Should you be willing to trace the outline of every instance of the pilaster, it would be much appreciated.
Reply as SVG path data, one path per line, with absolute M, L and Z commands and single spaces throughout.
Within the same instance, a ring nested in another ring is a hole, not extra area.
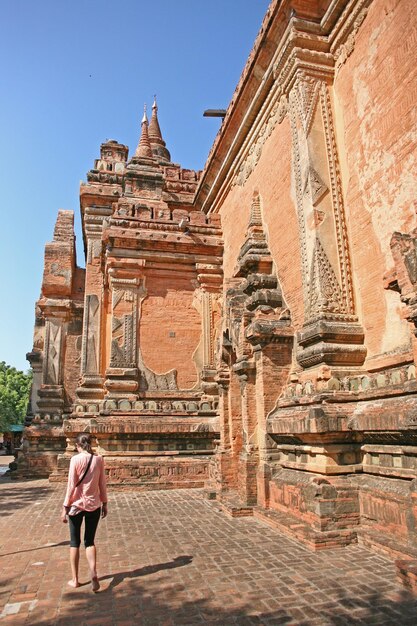
M 102 233 L 107 218 L 111 217 L 112 211 L 111 206 L 87 206 L 84 211 L 84 235 L 87 249 L 84 309 L 82 341 L 81 366 L 81 383 L 77 390 L 77 397 L 85 401 L 97 402 L 104 398 L 103 376 L 103 348 L 102 343 L 104 334 L 102 329 L 103 323 L 104 295 L 104 279 L 102 270 L 103 256 Z
M 334 68 L 334 57 L 327 52 L 324 38 L 318 33 L 311 32 L 311 25 L 301 20 L 291 22 L 290 35 L 285 39 L 278 59 L 274 67 L 275 77 L 283 98 L 287 99 L 292 133 L 292 159 L 296 198 L 302 267 L 304 310 L 304 324 L 298 335 L 297 361 L 305 369 L 325 364 L 332 367 L 358 368 L 363 364 L 366 355 L 363 330 L 356 317 L 346 219 L 334 122 L 332 91 Z
M 214 395 L 218 394 L 217 384 L 215 382 L 216 371 L 215 364 L 215 317 L 219 317 L 221 302 L 220 303 L 222 284 L 222 270 L 221 265 L 196 263 L 197 277 L 200 287 L 200 293 L 202 328 L 202 360 L 201 381 L 202 389 L 205 393 Z

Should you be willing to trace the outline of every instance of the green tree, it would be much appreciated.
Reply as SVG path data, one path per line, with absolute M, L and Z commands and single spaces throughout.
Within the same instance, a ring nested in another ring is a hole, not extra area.
M 32 373 L 25 373 L 7 365 L 3 360 L 0 364 L 0 432 L 6 431 L 11 424 L 22 424 L 26 414 L 32 378 Z

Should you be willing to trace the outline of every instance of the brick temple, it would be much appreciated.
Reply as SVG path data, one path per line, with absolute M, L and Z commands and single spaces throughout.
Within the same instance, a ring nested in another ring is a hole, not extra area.
M 138 146 L 130 158 L 127 146 L 107 140 L 79 192 L 86 269 L 77 266 L 72 211 L 59 211 L 53 239 L 46 247 L 41 297 L 37 303 L 33 351 L 28 355 L 34 374 L 31 407 L 17 473 L 23 476 L 48 476 L 54 481 L 64 480 L 78 432 L 91 432 L 106 463 L 110 485 L 142 489 L 205 487 L 231 515 L 255 515 L 315 549 L 361 541 L 400 556 L 417 556 L 417 384 L 416 380 L 417 272 L 416 166 L 417 78 L 417 10 L 413 0 L 272 0 L 202 173 L 185 169 L 172 162 L 159 125 L 156 101 L 150 119 L 144 114 Z

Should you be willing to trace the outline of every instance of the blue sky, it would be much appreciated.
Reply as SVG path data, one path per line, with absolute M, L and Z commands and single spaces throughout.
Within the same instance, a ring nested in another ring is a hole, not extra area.
M 202 169 L 219 126 L 219 120 L 201 117 L 205 109 L 227 107 L 269 4 L 269 0 L 159 0 L 153 2 L 138 0 L 2 0 L 2 17 L 0 25 L 0 119 L 1 139 L 0 162 L 2 244 L 0 248 L 0 261 L 2 304 L 0 308 L 0 360 L 25 371 L 29 366 L 24 356 L 32 347 L 35 302 L 40 294 L 45 243 L 51 241 L 58 208 L 74 209 L 76 218 L 78 265 L 85 266 L 82 256 L 78 196 L 79 184 L 98 156 L 100 143 L 107 139 L 116 139 L 134 150 L 138 139 L 144 101 L 151 107 L 153 94 L 157 94 L 161 129 L 173 161 L 189 168 Z

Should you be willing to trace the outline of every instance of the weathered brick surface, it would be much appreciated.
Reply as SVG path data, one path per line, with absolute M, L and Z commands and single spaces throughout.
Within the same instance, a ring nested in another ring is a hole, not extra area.
M 365 328 L 368 357 L 381 365 L 394 356 L 393 352 L 406 352 L 410 345 L 407 324 L 402 318 L 399 294 L 384 290 L 383 275 L 394 265 L 389 242 L 394 231 L 408 232 L 416 226 L 414 183 L 417 171 L 415 152 L 415 137 L 417 86 L 417 70 L 413 52 L 416 46 L 416 7 L 413 0 L 378 0 L 372 2 L 366 17 L 357 34 L 354 50 L 335 78 L 335 91 L 338 107 L 340 139 L 344 150 L 344 166 L 342 170 L 351 238 L 352 257 L 361 319 Z M 378 355 L 386 352 L 391 353 L 384 358 Z
M 344 624 L 415 625 L 417 599 L 397 584 L 395 562 L 356 546 L 314 554 L 253 518 L 230 519 L 223 514 L 216 502 L 206 500 L 201 491 L 186 492 L 180 491 L 144 493 L 133 492 L 111 493 L 108 520 L 100 522 L 97 541 L 102 592 L 94 596 L 89 589 L 85 558 L 81 560 L 81 587 L 73 591 L 65 585 L 70 576 L 68 557 L 68 529 L 58 519 L 64 488 L 44 481 L 12 484 L 3 478 L 0 484 L 0 537 L 1 581 L 0 614 L 2 623 L 32 626 L 93 626 L 141 626 L 217 624 L 261 625 L 338 626 Z
M 232 275 L 238 253 L 243 241 L 248 222 L 253 190 L 259 188 L 262 198 L 261 208 L 270 250 L 276 264 L 277 273 L 287 303 L 291 311 L 292 319 L 295 328 L 300 327 L 303 321 L 303 303 L 300 297 L 302 277 L 297 218 L 291 179 L 291 134 L 289 118 L 285 118 L 272 134 L 265 142 L 258 164 L 249 177 L 245 187 L 234 186 L 226 197 L 221 209 L 222 230 L 225 242 L 224 255 L 224 275 L 226 279 Z
M 147 276 L 148 294 L 142 305 L 139 333 L 139 342 L 144 360 L 149 368 L 159 374 L 165 373 L 172 369 L 177 369 L 177 381 L 180 389 L 189 389 L 196 385 L 198 376 L 196 364 L 193 359 L 201 337 L 201 316 L 193 304 L 195 292 L 192 282 L 196 277 L 190 278 L 179 275 L 170 277 L 166 275 Z
M 229 365 L 228 399 L 220 405 L 222 444 L 233 458 L 233 437 L 242 443 L 234 464 L 220 463 L 222 478 L 217 480 L 223 505 L 235 515 L 256 498 L 265 518 L 313 545 L 323 547 L 358 539 L 405 556 L 415 545 L 415 511 L 409 481 L 416 478 L 416 401 L 415 372 L 417 305 L 415 181 L 416 177 L 416 66 L 414 56 L 417 12 L 412 0 L 347 1 L 338 3 L 294 2 L 272 2 L 202 176 L 195 203 L 208 213 L 221 214 L 224 243 L 225 309 L 223 320 L 225 336 L 221 376 Z M 260 256 L 251 245 L 248 226 L 255 196 L 260 202 L 259 218 L 290 317 L 294 335 L 288 353 L 279 341 L 273 347 L 283 357 L 267 365 L 268 337 L 255 342 L 249 325 L 254 308 L 245 297 L 254 281 L 240 266 L 242 255 L 250 249 L 251 271 L 259 273 Z M 303 15 L 329 9 L 320 26 L 322 39 L 315 38 L 309 22 L 302 22 Z M 322 493 L 314 493 L 313 480 L 319 482 L 322 474 L 328 482 Z M 346 305 L 329 305 L 340 288 Z M 346 474 L 345 486 L 330 476 Z M 328 285 L 322 292 L 317 275 Z M 232 370 L 239 377 L 239 386 L 234 384 Z
M 253 513 L 318 550 L 359 540 L 404 558 L 416 549 L 417 405 L 417 226 L 415 206 L 416 158 L 416 2 L 405 0 L 272 0 L 203 172 L 185 170 L 170 161 L 153 104 L 151 125 L 144 116 L 139 146 L 128 161 L 127 147 L 112 140 L 105 142 L 80 191 L 83 232 L 86 246 L 85 309 L 82 315 L 83 275 L 75 268 L 73 218 L 68 211 L 59 214 L 53 242 L 46 247 L 43 298 L 38 302 L 34 347 L 30 356 L 35 370 L 32 427 L 27 430 L 28 454 L 18 461 L 24 475 L 46 475 L 68 438 L 67 450 L 58 456 L 54 480 L 64 479 L 72 451 L 71 440 L 82 430 L 94 434 L 98 451 L 106 457 L 110 480 L 120 487 L 144 489 L 206 486 L 232 516 Z

